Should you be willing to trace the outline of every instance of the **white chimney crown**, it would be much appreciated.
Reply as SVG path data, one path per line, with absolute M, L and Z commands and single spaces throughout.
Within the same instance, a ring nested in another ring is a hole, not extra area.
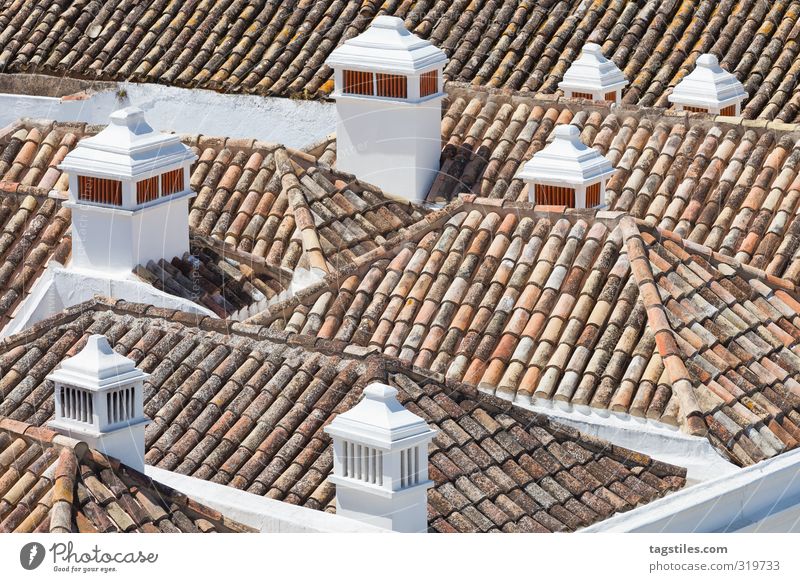
M 328 478 L 336 485 L 337 514 L 401 532 L 424 532 L 427 528 L 427 491 L 433 484 L 428 478 L 428 444 L 436 433 L 423 419 L 404 408 L 396 399 L 397 390 L 385 384 L 373 383 L 365 388 L 363 399 L 350 410 L 337 416 L 324 430 L 332 436 L 334 447 L 334 474 Z
M 442 67 L 448 62 L 444 52 L 428 41 L 420 38 L 407 30 L 401 18 L 384 15 L 375 18 L 367 30 L 361 34 L 347 41 L 333 51 L 325 63 L 334 68 L 350 68 L 373 72 L 401 73 L 411 75 L 417 74 L 423 71 Z
M 581 97 L 620 103 L 622 90 L 628 83 L 622 72 L 614 62 L 604 56 L 599 45 L 592 43 L 585 44 L 579 57 L 572 64 L 564 75 L 563 81 L 559 83 L 559 88 L 563 90 L 567 97 Z
M 579 129 L 572 125 L 558 125 L 553 131 L 553 140 L 524 164 L 517 176 L 528 184 L 530 201 L 536 204 L 561 205 L 577 208 L 588 208 L 602 206 L 605 198 L 605 182 L 614 172 L 611 162 L 596 150 L 587 146 L 581 142 Z
M 69 174 L 69 200 L 63 204 L 72 209 L 72 268 L 112 274 L 129 273 L 136 265 L 163 258 L 168 261 L 189 251 L 188 202 L 194 195 L 190 187 L 190 166 L 197 156 L 174 135 L 157 132 L 146 121 L 141 109 L 130 106 L 111 113 L 109 125 L 95 136 L 82 139 L 74 150 L 67 154 L 58 168 Z
M 55 409 L 55 419 L 49 423 L 51 427 L 74 438 L 86 441 L 91 447 L 118 459 L 130 467 L 142 471 L 144 466 L 144 428 L 150 421 L 143 414 L 143 381 L 150 376 L 137 368 L 133 361 L 114 351 L 104 336 L 95 334 L 89 337 L 85 347 L 76 355 L 62 362 L 61 366 L 46 378 L 54 383 Z
M 186 162 L 191 163 L 196 159 L 196 155 L 182 143 L 177 135 L 157 132 L 146 121 L 142 110 L 134 106 L 129 106 L 111 113 L 107 127 L 94 136 L 80 140 L 76 148 L 66 155 L 60 166 L 61 170 L 118 179 L 135 179 L 161 170 L 170 169 Z M 136 206 L 135 200 L 125 200 L 125 206 Z
M 668 97 L 669 101 L 676 105 L 679 110 L 700 111 L 714 114 L 733 115 L 739 115 L 741 111 L 741 102 L 748 96 L 742 84 L 735 76 L 720 67 L 717 57 L 712 54 L 704 54 L 697 57 L 695 69 L 679 82 Z

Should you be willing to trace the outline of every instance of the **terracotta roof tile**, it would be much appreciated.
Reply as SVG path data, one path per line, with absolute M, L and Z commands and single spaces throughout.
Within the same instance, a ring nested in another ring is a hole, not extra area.
M 322 510 L 333 510 L 333 488 L 324 480 L 333 468 L 329 437 L 321 430 L 332 416 L 355 405 L 372 365 L 388 366 L 390 361 L 342 357 L 258 338 L 259 326 L 245 326 L 249 333 L 226 335 L 177 322 L 174 315 L 140 315 L 134 309 L 97 304 L 101 309 L 83 306 L 79 313 L 56 316 L 43 336 L 14 336 L 23 345 L 48 345 L 56 356 L 50 367 L 75 350 L 90 332 L 106 333 L 116 349 L 142 363 L 168 334 L 174 336 L 145 386 L 145 409 L 156 421 L 145 431 L 148 463 L 281 500 Z M 434 381 L 413 380 L 402 367 L 399 372 L 377 372 L 398 388 L 401 402 L 441 432 L 432 445 L 429 473 L 436 483 L 428 498 L 431 531 L 560 531 L 576 529 L 614 513 L 606 505 L 603 512 L 592 508 L 602 486 L 636 489 L 637 502 L 645 503 L 679 486 L 686 471 L 606 444 L 593 453 L 587 437 L 531 413 L 511 408 L 496 398 L 449 389 Z M 213 512 L 193 521 L 187 508 L 165 507 L 154 500 L 143 501 L 144 485 L 129 489 L 129 473 L 96 468 L 84 457 L 78 491 L 85 499 L 86 523 L 101 531 L 146 529 L 150 527 L 204 530 L 215 523 Z M 620 463 L 675 476 L 679 479 L 659 488 L 622 482 L 631 479 Z M 0 407 L 21 420 L 33 419 L 37 411 L 16 404 L 38 388 L 27 382 L 12 389 Z M 5 428 L 19 426 L 9 419 L 0 423 L 0 467 L 5 457 L 21 459 L 29 444 L 20 437 L 3 437 Z M 37 364 L 7 342 L 0 361 L 24 374 Z M 610 467 L 607 481 L 600 482 L 591 472 L 592 463 Z M 32 462 L 23 463 L 37 473 L 45 469 L 48 462 Z M 120 342 L 121 337 L 149 337 L 149 342 Z M 40 407 L 52 396 L 43 393 Z M 52 389 L 40 378 L 45 393 Z M 246 389 L 250 386 L 264 386 L 260 391 Z M 52 410 L 40 417 L 45 423 Z M 498 228 L 503 221 L 490 222 Z
M 382 253 L 390 268 L 364 264 L 361 293 L 322 284 L 309 295 L 260 314 L 252 320 L 281 330 L 288 318 L 313 336 L 316 332 L 304 324 L 304 305 L 328 297 L 319 316 L 335 323 L 325 334 L 355 345 L 370 346 L 446 378 L 507 399 L 555 399 L 564 403 L 625 412 L 668 423 L 723 444 L 741 464 L 778 454 L 798 441 L 780 422 L 800 363 L 793 349 L 800 336 L 796 314 L 795 285 L 680 236 L 623 215 L 602 223 L 597 212 L 570 211 L 553 222 L 547 210 L 506 201 L 498 207 L 475 198 L 450 204 L 448 214 L 430 223 L 432 230 L 405 236 L 406 242 Z M 480 450 L 498 464 L 521 451 L 489 435 L 493 431 L 474 417 L 464 417 L 454 426 L 443 425 L 449 439 L 478 439 Z M 524 462 L 554 472 L 553 451 L 524 458 Z M 754 416 L 741 398 L 747 393 L 769 402 L 761 416 Z M 740 445 L 718 434 L 728 422 L 741 427 L 727 433 L 747 439 Z M 619 485 L 618 497 L 633 499 L 630 485 Z M 348 321 L 325 314 L 335 304 Z M 435 417 L 439 412 L 423 399 L 419 407 Z M 763 394 L 767 388 L 770 394 L 784 394 L 779 405 Z M 572 455 L 563 452 L 559 462 L 569 469 Z M 726 401 L 730 409 L 719 419 L 715 413 Z
M 0 48 L 0 64 L 8 71 L 157 83 L 232 92 L 311 97 L 329 93 L 333 87 L 330 70 L 323 61 L 342 42 L 364 31 L 377 14 L 400 16 L 411 31 L 443 48 L 450 60 L 445 69 L 445 78 L 493 88 L 553 93 L 585 41 L 597 42 L 631 81 L 624 91 L 623 102 L 666 106 L 666 95 L 694 66 L 695 59 L 705 50 L 717 55 L 723 67 L 737 75 L 750 95 L 742 113 L 747 117 L 792 121 L 798 115 L 795 70 L 797 7 L 791 3 L 728 2 L 720 8 L 705 4 L 632 4 L 584 6 L 576 0 L 559 4 L 557 9 L 508 1 L 483 5 L 457 1 L 449 5 L 401 3 L 379 6 L 369 2 L 339 1 L 218 5 L 199 4 L 187 9 L 156 4 L 131 11 L 121 0 L 105 6 L 97 20 L 62 3 L 47 11 L 34 6 L 3 17 L 9 23 Z M 481 119 L 480 113 L 463 103 L 448 125 L 456 125 L 462 117 L 479 118 L 488 130 L 472 137 L 476 144 L 486 148 L 498 143 L 507 151 L 518 152 L 503 125 L 493 124 L 498 115 L 523 127 L 528 116 L 500 106 L 496 115 Z M 484 167 L 493 172 L 502 172 L 502 163 L 489 155 L 461 163 L 468 169 L 467 176 Z M 123 26 L 134 32 L 121 39 L 114 34 Z
M 0 422 L 0 481 L 5 492 L 0 505 L 0 532 L 21 532 L 48 531 L 53 533 L 134 531 L 215 532 L 243 532 L 252 530 L 231 520 L 212 510 L 87 447 L 83 442 L 59 436 L 50 430 L 3 418 Z

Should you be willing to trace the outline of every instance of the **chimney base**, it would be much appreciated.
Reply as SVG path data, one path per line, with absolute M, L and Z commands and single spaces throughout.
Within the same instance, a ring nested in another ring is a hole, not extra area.
M 145 428 L 151 421 L 146 418 L 108 432 L 103 433 L 76 427 L 65 422 L 49 421 L 48 427 L 68 437 L 85 442 L 91 448 L 118 460 L 123 464 L 142 473 L 144 472 L 144 454 Z
M 354 487 L 352 481 L 338 480 L 334 475 L 328 478 L 337 485 L 336 492 L 337 515 L 353 519 L 379 527 L 402 533 L 425 533 L 427 529 L 427 491 L 434 483 L 429 481 L 413 487 L 393 492 L 387 497 L 382 490 L 378 492 L 367 491 L 367 486 Z

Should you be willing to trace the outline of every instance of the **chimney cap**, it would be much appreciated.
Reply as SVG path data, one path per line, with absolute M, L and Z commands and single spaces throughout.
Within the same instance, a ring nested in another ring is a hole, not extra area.
M 179 165 L 193 162 L 197 157 L 190 149 L 182 143 L 177 135 L 158 132 L 148 124 L 141 109 L 134 106 L 128 106 L 113 112 L 110 116 L 110 124 L 96 135 L 79 141 L 75 149 L 68 153 L 58 167 L 63 171 L 86 175 L 91 175 L 116 179 L 135 179 L 143 174 L 164 169 L 172 169 Z
M 395 30 L 402 34 L 407 35 L 411 34 L 405 27 L 403 20 L 398 17 L 386 15 L 380 15 L 373 20 L 372 25 L 379 28 L 385 28 Z
M 564 75 L 563 81 L 559 82 L 559 88 L 563 90 L 602 92 L 620 89 L 628 84 L 628 80 L 614 62 L 603 55 L 601 47 L 594 43 L 586 43 L 583 47 L 580 55 L 571 65 Z
M 575 188 L 589 185 L 614 174 L 614 169 L 610 161 L 594 148 L 588 147 L 580 141 L 580 129 L 570 124 L 563 124 L 555 127 L 553 131 L 553 140 L 523 165 L 518 177 L 526 181 L 560 186 L 564 185 Z
M 58 369 L 48 376 L 49 380 L 79 387 L 92 391 L 102 391 L 114 388 L 122 384 L 126 384 L 146 379 L 149 375 L 136 368 L 135 362 L 113 350 L 105 336 L 98 334 L 94 334 L 89 337 L 83 349 L 76 355 L 63 361 Z
M 397 399 L 398 391 L 393 387 L 380 383 L 372 383 L 364 389 L 362 400 L 349 410 L 338 415 L 325 430 L 332 435 L 354 440 L 385 449 L 390 449 L 402 443 L 406 445 L 411 441 L 416 441 L 428 438 L 434 433 L 425 420 L 405 408 Z
M 700 55 L 697 59 L 694 70 L 684 77 L 673 89 L 667 100 L 673 103 L 710 109 L 720 109 L 737 103 L 747 98 L 748 95 L 740 81 L 731 73 L 722 69 L 716 55 L 709 53 Z
M 407 30 L 402 19 L 393 16 L 381 15 L 374 19 L 366 31 L 344 43 L 333 51 L 326 61 L 329 66 L 359 70 L 405 74 L 416 74 L 444 66 L 448 60 L 446 54 L 428 40 L 424 40 Z
M 113 124 L 118 125 L 123 125 L 135 132 L 146 133 L 153 130 L 147 123 L 144 117 L 144 113 L 140 108 L 133 106 L 128 106 L 110 113 L 110 119 Z

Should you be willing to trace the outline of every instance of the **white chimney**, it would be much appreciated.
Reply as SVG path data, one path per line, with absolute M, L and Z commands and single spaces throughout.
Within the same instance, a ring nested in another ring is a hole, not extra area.
M 149 375 L 136 368 L 133 361 L 119 354 L 113 350 L 104 336 L 95 334 L 89 337 L 86 346 L 76 355 L 63 361 L 60 367 L 46 377 L 54 383 L 55 407 L 55 420 L 48 422 L 49 426 L 61 433 L 86 442 L 90 447 L 119 460 L 126 465 L 141 472 L 144 468 L 144 429 L 150 421 L 143 414 L 143 382 Z
M 373 383 L 365 388 L 363 399 L 350 410 L 337 416 L 324 430 L 332 436 L 334 448 L 334 474 L 328 479 L 336 485 L 337 514 L 355 519 L 398 532 L 425 532 L 427 528 L 427 489 L 434 485 L 428 478 L 428 445 L 437 431 L 430 428 L 424 420 L 404 408 L 396 399 L 397 390 L 385 384 Z
M 614 172 L 611 162 L 596 150 L 588 147 L 581 142 L 579 129 L 572 125 L 558 125 L 553 132 L 553 140 L 524 164 L 517 176 L 528 184 L 529 200 L 534 204 L 561 205 L 571 208 L 591 208 L 605 205 L 605 189 L 606 181 Z
M 702 112 L 732 116 L 739 116 L 741 112 L 741 103 L 748 96 L 741 82 L 732 74 L 721 68 L 715 55 L 711 54 L 703 54 L 697 58 L 695 69 L 677 84 L 667 99 L 679 110 Z
M 58 167 L 69 174 L 69 200 L 63 204 L 72 209 L 72 268 L 112 274 L 128 274 L 136 265 L 181 256 L 189 250 L 189 228 L 188 223 L 189 201 L 194 195 L 189 186 L 190 166 L 197 156 L 174 135 L 157 132 L 146 123 L 142 110 L 131 106 L 111 113 L 109 126 L 95 136 L 81 140 Z
M 580 97 L 600 101 L 620 103 L 622 90 L 628 83 L 622 72 L 613 61 L 609 60 L 602 54 L 600 46 L 594 43 L 585 44 L 579 57 L 572 64 L 564 75 L 563 81 L 559 83 L 559 88 L 563 90 L 566 97 Z
M 441 102 L 444 95 L 442 69 L 448 61 L 445 53 L 430 43 L 410 33 L 398 17 L 378 16 L 364 33 L 346 42 L 332 52 L 326 63 L 334 69 L 334 91 L 337 113 L 337 168 L 375 185 L 387 192 L 415 202 L 423 201 L 438 171 L 441 151 Z

